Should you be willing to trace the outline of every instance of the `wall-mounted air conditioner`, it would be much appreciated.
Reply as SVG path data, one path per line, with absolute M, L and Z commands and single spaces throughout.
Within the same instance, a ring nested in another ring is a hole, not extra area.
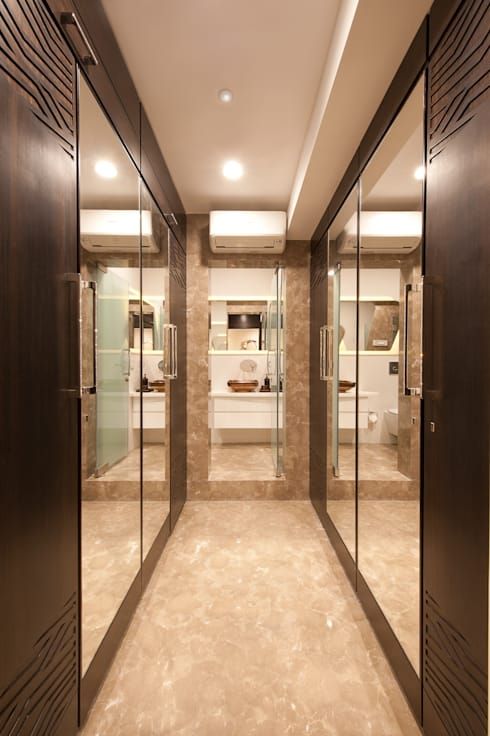
M 153 234 L 151 211 L 127 210 L 88 210 L 83 209 L 80 213 L 80 232 L 81 244 L 89 252 L 139 252 L 141 235 L 142 247 L 144 252 L 160 252 Z
M 419 244 L 422 237 L 422 213 L 418 211 L 362 211 L 360 217 L 360 242 L 361 252 L 394 254 L 411 253 Z M 338 253 L 355 253 L 357 246 L 357 215 L 354 215 L 348 222 L 337 240 Z
M 283 253 L 286 245 L 286 213 L 278 211 L 211 211 L 210 216 L 210 246 L 212 251 L 216 253 Z

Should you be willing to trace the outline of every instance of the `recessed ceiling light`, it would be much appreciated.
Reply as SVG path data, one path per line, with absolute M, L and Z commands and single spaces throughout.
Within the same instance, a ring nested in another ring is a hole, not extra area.
M 95 165 L 95 172 L 101 177 L 107 179 L 112 179 L 116 177 L 118 173 L 116 166 L 111 162 L 107 160 L 98 160 Z
M 222 171 L 224 177 L 230 180 L 235 181 L 241 178 L 244 172 L 243 165 L 239 162 L 235 160 L 228 160 L 224 165 Z
M 221 89 L 218 93 L 218 97 L 221 102 L 225 103 L 229 103 L 232 101 L 233 97 L 232 91 L 228 89 Z
M 414 178 L 419 181 L 422 181 L 425 177 L 425 167 L 423 166 L 419 166 L 415 169 L 414 174 Z

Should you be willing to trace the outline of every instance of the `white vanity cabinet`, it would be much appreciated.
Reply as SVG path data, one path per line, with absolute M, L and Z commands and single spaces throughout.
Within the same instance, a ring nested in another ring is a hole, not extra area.
M 271 429 L 276 427 L 276 394 L 255 392 L 247 393 L 213 392 L 209 394 L 209 418 L 208 425 L 210 429 Z M 279 399 L 279 426 L 283 427 L 282 404 L 282 395 Z
M 356 425 L 356 401 L 355 392 L 339 393 L 339 429 L 355 429 Z M 359 429 L 368 429 L 368 417 L 371 410 L 370 405 L 370 397 L 375 396 L 373 392 L 360 391 L 358 398 L 359 404 L 358 425 Z
M 165 428 L 165 393 L 156 392 L 143 393 L 143 401 L 144 429 L 161 429 Z M 131 423 L 132 429 L 139 429 L 141 425 L 140 416 L 140 393 L 136 392 L 131 392 Z

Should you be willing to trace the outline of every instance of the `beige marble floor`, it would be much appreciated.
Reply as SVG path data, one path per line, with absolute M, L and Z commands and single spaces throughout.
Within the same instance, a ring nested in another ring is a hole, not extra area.
M 244 481 L 267 480 L 276 480 L 271 446 L 267 444 L 231 444 L 212 445 L 210 449 L 209 476 L 209 481 Z
M 359 569 L 375 596 L 416 671 L 419 672 L 419 641 L 420 621 L 419 617 L 420 565 L 420 508 L 419 501 L 359 499 L 358 541 Z M 329 502 L 328 511 L 351 554 L 355 557 L 355 505 L 349 501 L 338 500 Z
M 367 443 L 359 446 L 359 479 L 364 480 L 387 481 L 406 481 L 407 477 L 398 471 L 398 447 L 394 444 L 383 444 Z M 346 480 L 355 480 L 355 445 L 339 444 L 339 464 L 340 478 Z
M 141 526 L 140 521 L 141 507 L 139 501 L 83 501 L 82 507 L 82 674 L 86 671 L 106 632 L 140 567 Z M 169 510 L 169 501 L 145 501 L 143 507 L 143 551 L 144 557 L 165 520 Z
M 415 736 L 419 731 L 370 627 L 309 502 L 295 501 L 188 502 L 160 561 L 82 734 L 87 736 L 284 736 Z
M 140 448 L 133 448 L 127 456 L 103 473 L 97 476 L 91 476 L 83 482 L 83 500 L 100 501 L 116 500 L 137 501 L 140 495 L 140 481 L 141 469 Z M 143 464 L 144 492 L 145 498 L 153 500 L 164 500 L 169 498 L 168 482 L 166 478 L 167 449 L 164 444 L 157 443 L 143 445 Z
M 99 481 L 115 481 L 120 480 L 124 481 L 139 480 L 140 476 L 140 448 L 137 447 L 132 450 L 121 460 L 110 468 L 104 473 L 98 477 L 93 479 Z M 149 480 L 165 480 L 165 463 L 166 459 L 165 446 L 160 443 L 153 443 L 143 445 L 143 464 L 145 472 L 145 477 Z

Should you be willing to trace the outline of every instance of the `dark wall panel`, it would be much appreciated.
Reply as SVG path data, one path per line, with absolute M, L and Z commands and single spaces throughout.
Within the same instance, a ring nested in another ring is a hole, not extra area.
M 425 609 L 424 721 L 426 734 L 487 734 L 488 535 L 490 364 L 490 250 L 488 237 L 490 232 L 490 136 L 489 52 L 490 0 L 469 0 L 461 6 L 432 57 L 429 68 L 426 277 L 425 354 L 434 358 L 426 361 L 424 378 L 425 392 L 424 553 Z
M 141 169 L 142 175 L 166 218 L 168 223 L 182 247 L 185 251 L 186 218 L 183 205 L 171 179 L 170 173 L 163 158 L 161 151 L 144 109 L 142 106 L 141 113 Z
M 0 478 L 0 575 L 1 583 L 0 634 L 0 733 L 32 734 L 35 722 L 39 734 L 75 734 L 76 728 L 78 597 L 78 430 L 76 317 L 77 313 L 76 280 L 64 277 L 77 271 L 76 158 L 74 60 L 41 0 L 0 0 L 0 322 L 2 326 L 2 357 L 0 361 Z

